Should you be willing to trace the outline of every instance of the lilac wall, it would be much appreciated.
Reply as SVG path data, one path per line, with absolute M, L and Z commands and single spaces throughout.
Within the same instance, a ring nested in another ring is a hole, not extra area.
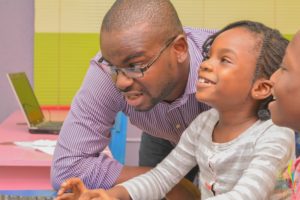
M 33 77 L 33 56 L 34 34 L 34 0 L 0 0 L 0 123 L 12 112 L 19 109 L 17 102 L 6 78 L 6 73 L 10 72 L 25 71 L 32 83 Z

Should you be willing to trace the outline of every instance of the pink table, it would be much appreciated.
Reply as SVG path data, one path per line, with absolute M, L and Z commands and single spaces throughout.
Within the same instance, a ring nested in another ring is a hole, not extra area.
M 30 148 L 20 147 L 15 145 L 11 142 L 20 141 L 33 141 L 43 139 L 52 140 L 56 140 L 58 136 L 57 135 L 41 134 L 33 134 L 29 133 L 23 116 L 21 111 L 16 111 L 9 116 L 4 122 L 0 124 L 0 190 L 28 190 L 32 189 L 39 190 L 52 189 L 50 182 L 50 169 L 52 156 L 48 154 Z M 55 110 L 51 112 L 51 119 L 63 120 L 69 110 Z M 47 112 L 45 114 L 47 117 Z

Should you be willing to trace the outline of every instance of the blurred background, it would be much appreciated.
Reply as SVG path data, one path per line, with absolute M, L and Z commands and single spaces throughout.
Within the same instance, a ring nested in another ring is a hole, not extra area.
M 0 122 L 4 120 L 8 115 L 19 108 L 5 74 L 11 72 L 25 71 L 30 80 L 39 101 L 40 105 L 57 105 L 61 106 L 70 105 L 73 97 L 80 86 L 89 64 L 90 59 L 99 51 L 99 30 L 103 16 L 112 4 L 114 0 L 0 0 L 0 89 L 1 93 L 0 114 Z M 170 0 L 176 8 L 184 26 L 200 27 L 216 29 L 221 28 L 231 22 L 244 19 L 259 21 L 264 23 L 281 31 L 287 38 L 291 38 L 294 33 L 300 29 L 300 0 L 294 0 L 201 0 Z M 129 136 L 128 141 L 135 144 L 128 147 L 133 149 L 134 153 L 138 147 L 140 131 L 136 129 L 129 124 L 128 129 Z

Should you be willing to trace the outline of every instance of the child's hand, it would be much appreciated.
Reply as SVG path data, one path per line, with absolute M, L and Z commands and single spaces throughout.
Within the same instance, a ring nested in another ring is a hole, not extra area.
M 85 186 L 82 181 L 78 178 L 70 178 L 61 184 L 61 187 L 57 193 L 57 200 L 78 200 L 83 193 L 87 190 Z M 71 193 L 66 193 L 69 189 Z
M 93 199 L 94 200 L 116 200 L 115 198 L 109 197 L 106 191 L 102 189 L 92 190 L 88 190 L 85 186 L 83 182 L 78 178 L 71 178 L 62 183 L 61 187 L 58 192 L 56 200 L 89 200 Z M 65 193 L 69 190 L 72 191 L 69 193 Z

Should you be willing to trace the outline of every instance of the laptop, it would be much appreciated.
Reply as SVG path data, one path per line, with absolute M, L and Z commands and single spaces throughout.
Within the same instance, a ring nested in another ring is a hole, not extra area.
M 32 88 L 28 79 L 25 72 L 20 72 L 16 73 L 8 73 L 7 76 L 9 80 L 11 86 L 16 96 L 22 111 L 25 117 L 28 127 L 30 133 L 41 133 L 54 134 L 58 134 L 60 130 L 63 123 L 62 121 L 47 121 L 45 118 L 37 99 Z

